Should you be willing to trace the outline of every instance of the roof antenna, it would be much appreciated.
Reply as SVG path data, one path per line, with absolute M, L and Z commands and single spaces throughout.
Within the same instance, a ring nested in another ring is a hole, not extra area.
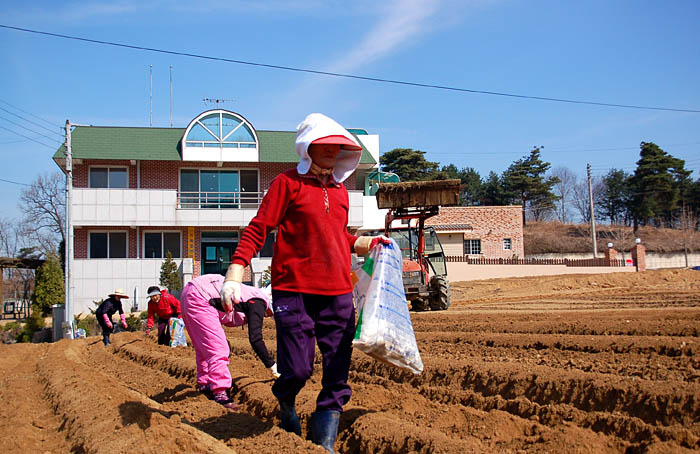
M 211 103 L 215 103 L 218 109 L 220 103 L 230 102 L 234 102 L 234 99 L 230 99 L 210 98 L 203 98 L 203 101 L 207 106 L 211 104 Z
M 170 125 L 172 129 L 173 127 L 173 88 L 172 65 L 170 65 Z
M 153 87 L 152 78 L 152 64 L 149 65 L 150 81 L 150 120 L 149 127 L 152 127 L 152 91 Z

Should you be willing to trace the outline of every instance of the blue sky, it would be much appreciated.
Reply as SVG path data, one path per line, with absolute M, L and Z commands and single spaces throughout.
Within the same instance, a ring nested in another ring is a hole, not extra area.
M 700 3 L 695 0 L 667 2 L 645 1 L 406 0 L 402 1 L 238 1 L 232 0 L 166 1 L 56 1 L 3 2 L 0 24 L 97 40 L 260 63 L 474 90 L 607 103 L 700 110 L 700 32 Z M 700 114 L 549 102 L 355 80 L 112 47 L 0 28 L 0 157 L 0 179 L 30 184 L 39 173 L 56 171 L 51 148 L 21 137 L 16 132 L 57 148 L 64 121 L 91 125 L 149 126 L 149 65 L 153 65 L 153 126 L 170 127 L 169 66 L 174 66 L 174 127 L 183 127 L 199 113 L 214 106 L 203 103 L 202 98 L 227 99 L 221 106 L 244 115 L 257 129 L 292 130 L 309 112 L 323 112 L 347 127 L 359 127 L 380 135 L 381 153 L 400 147 L 424 150 L 428 160 L 476 169 L 484 178 L 492 170 L 500 173 L 535 146 L 543 146 L 542 157 L 556 167 L 566 167 L 583 177 L 587 162 L 599 176 L 613 167 L 633 171 L 641 141 L 652 141 L 687 164 L 696 179 L 700 168 Z M 20 216 L 17 202 L 22 186 L 0 181 L 2 218 Z

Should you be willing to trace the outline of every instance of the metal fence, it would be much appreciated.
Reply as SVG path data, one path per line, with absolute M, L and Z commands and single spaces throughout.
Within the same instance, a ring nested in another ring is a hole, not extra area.
M 264 192 L 192 192 L 182 191 L 177 193 L 177 205 L 179 209 L 257 209 L 261 202 Z
M 478 265 L 562 265 L 570 267 L 625 267 L 625 260 L 613 260 L 609 262 L 604 258 L 576 259 L 539 259 L 499 258 L 492 258 L 461 256 L 446 256 L 446 262 L 459 262 Z

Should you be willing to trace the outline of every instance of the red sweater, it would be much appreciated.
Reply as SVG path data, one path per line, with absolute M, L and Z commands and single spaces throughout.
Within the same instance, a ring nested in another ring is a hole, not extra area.
M 249 264 L 252 257 L 261 249 L 268 233 L 277 227 L 277 233 L 271 268 L 271 283 L 273 289 L 278 290 L 325 295 L 338 295 L 351 292 L 353 287 L 350 277 L 351 255 L 353 245 L 357 238 L 347 232 L 349 201 L 347 189 L 342 184 L 331 180 L 325 186 L 314 176 L 309 174 L 299 175 L 296 169 L 290 169 L 274 179 L 255 216 L 243 233 L 239 244 L 233 256 L 233 262 L 245 265 Z
M 157 314 L 160 319 L 167 319 L 174 316 L 179 316 L 181 313 L 179 300 L 165 290 L 161 290 L 161 299 L 156 303 L 149 301 L 148 306 L 147 328 L 149 329 L 153 327 L 154 323 L 154 314 Z

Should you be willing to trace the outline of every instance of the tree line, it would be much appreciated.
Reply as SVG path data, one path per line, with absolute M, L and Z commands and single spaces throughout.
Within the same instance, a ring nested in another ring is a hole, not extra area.
M 397 174 L 402 181 L 418 181 L 448 179 L 461 180 L 460 206 L 523 205 L 523 223 L 530 221 L 556 220 L 565 223 L 577 220 L 590 223 L 590 202 L 587 179 L 582 179 L 566 167 L 551 168 L 551 164 L 541 159 L 542 147 L 534 147 L 527 155 L 515 161 L 500 175 L 492 171 L 484 178 L 472 167 L 458 168 L 453 164 L 444 165 L 426 160 L 424 151 L 407 148 L 393 149 L 380 157 L 381 170 Z M 685 168 L 685 161 L 671 156 L 653 142 L 641 142 L 639 159 L 634 172 L 628 173 L 620 169 L 610 169 L 603 177 L 592 177 L 592 187 L 595 219 L 600 222 L 634 227 L 645 226 L 700 229 L 700 178 L 692 181 L 691 171 Z

